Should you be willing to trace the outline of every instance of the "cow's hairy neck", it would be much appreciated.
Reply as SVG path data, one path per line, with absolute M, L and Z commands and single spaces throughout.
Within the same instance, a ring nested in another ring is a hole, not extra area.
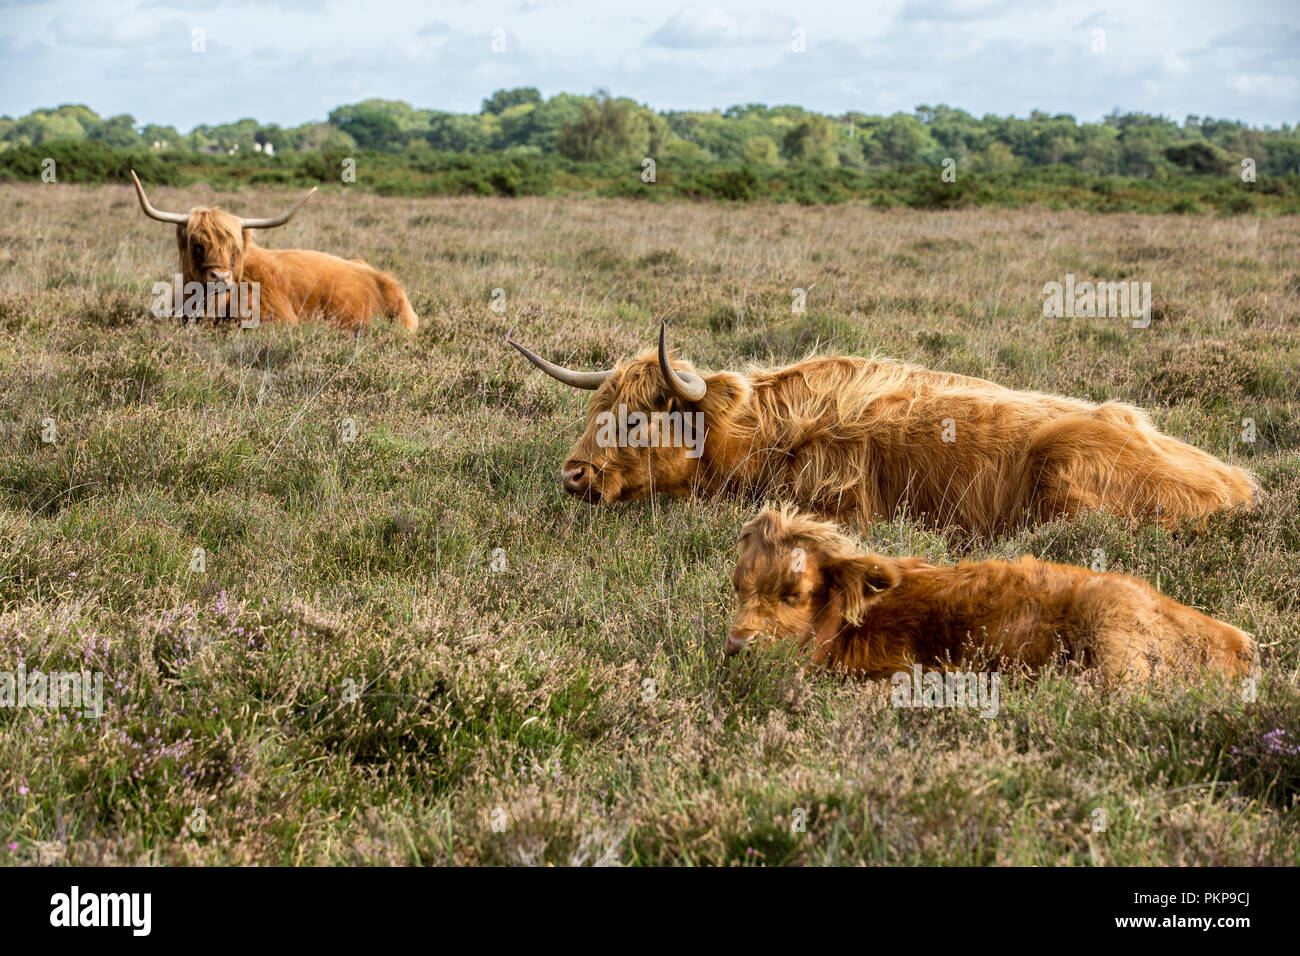
M 910 405 L 916 396 L 962 378 L 891 362 L 857 358 L 812 359 L 789 367 L 754 372 L 745 399 L 729 412 L 721 432 L 726 436 L 715 444 L 705 462 L 709 485 L 761 496 L 788 493 L 829 513 L 844 513 L 864 508 L 882 510 L 892 502 L 863 500 L 869 490 L 878 487 L 873 451 L 892 441 L 889 424 L 891 410 Z

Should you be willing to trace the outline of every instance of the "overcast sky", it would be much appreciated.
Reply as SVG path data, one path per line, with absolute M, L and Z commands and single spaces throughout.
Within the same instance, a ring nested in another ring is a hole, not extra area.
M 1165 114 L 1181 122 L 1188 113 L 1273 125 L 1300 123 L 1300 0 L 1041 2 L 1010 0 L 894 0 L 890 2 L 620 2 L 616 0 L 392 0 L 225 0 L 0 0 L 0 112 L 16 117 L 38 107 L 82 102 L 103 115 L 130 113 L 140 122 L 171 124 L 181 130 L 248 117 L 288 125 L 323 119 L 333 106 L 372 97 L 403 99 L 420 107 L 475 113 L 486 96 L 500 87 L 537 86 L 545 96 L 604 88 L 660 109 L 709 109 L 749 102 L 795 104 L 825 112 L 888 113 L 941 102 L 973 112 L 1024 115 L 1036 108 L 1094 121 L 1114 108 Z M 194 52 L 196 30 L 202 31 L 207 52 Z M 805 51 L 795 52 L 796 31 L 802 31 Z M 494 34 L 505 50 L 493 52 Z

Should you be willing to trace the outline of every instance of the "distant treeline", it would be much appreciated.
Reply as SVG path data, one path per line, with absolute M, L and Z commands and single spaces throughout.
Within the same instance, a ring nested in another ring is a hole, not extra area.
M 832 203 L 855 199 L 925 208 L 1036 203 L 1107 211 L 1300 213 L 1300 132 L 1290 127 L 1260 130 L 1236 122 L 1190 117 L 1182 124 L 1143 114 L 1112 114 L 1099 123 L 1077 123 L 1071 116 L 1034 113 L 1027 119 L 973 116 L 947 107 L 919 107 L 914 114 L 824 116 L 795 107 L 737 106 L 722 112 L 654 112 L 630 100 L 561 94 L 544 101 L 535 88 L 497 91 L 475 116 L 416 109 L 402 102 L 372 100 L 334 110 L 327 121 L 288 129 L 247 120 L 223 126 L 200 126 L 183 136 L 171 127 L 137 126 L 129 115 L 104 120 L 82 105 L 35 112 L 17 121 L 0 116 L 0 180 L 39 180 L 44 160 L 53 158 L 58 182 L 125 181 L 132 165 L 150 183 L 180 185 L 206 182 L 213 186 L 343 184 L 345 167 L 355 167 L 355 187 L 389 195 L 544 195 L 574 193 L 654 199 L 695 198 Z
M 94 140 L 116 149 L 224 155 L 307 153 L 351 154 L 366 151 L 418 155 L 439 152 L 533 156 L 556 154 L 579 162 L 654 157 L 661 162 L 683 163 L 717 161 L 760 169 L 794 164 L 880 172 L 912 164 L 934 167 L 951 158 L 961 170 L 980 173 L 1030 167 L 1065 165 L 1086 173 L 1144 178 L 1177 173 L 1222 174 L 1251 158 L 1258 172 L 1277 175 L 1300 171 L 1300 130 L 1285 125 L 1278 129 L 1259 129 L 1234 121 L 1187 116 L 1182 124 L 1160 116 L 1115 112 L 1096 123 L 1079 123 L 1071 115 L 1034 112 L 1026 119 L 988 115 L 982 118 L 945 106 L 920 106 L 911 114 L 826 116 L 797 107 L 750 104 L 713 112 L 654 111 L 627 98 L 560 94 L 545 100 L 535 88 L 519 88 L 492 93 L 476 116 L 415 108 L 401 101 L 370 100 L 333 109 L 327 121 L 285 128 L 248 119 L 221 126 L 198 125 L 186 135 L 169 126 L 140 125 L 128 114 L 105 119 L 81 105 L 34 111 L 18 120 L 0 116 L 0 150 L 63 141 Z
M 267 185 L 293 187 L 320 185 L 362 190 L 392 196 L 511 196 L 580 194 L 650 200 L 702 199 L 833 204 L 857 199 L 880 207 L 905 206 L 919 208 L 1018 207 L 1032 202 L 1050 208 L 1080 208 L 1101 212 L 1249 213 L 1300 214 L 1300 174 L 1260 175 L 1250 184 L 1234 173 L 1215 175 L 1171 174 L 1153 178 L 1093 175 L 1063 165 L 968 173 L 957 169 L 955 182 L 944 182 L 942 167 L 907 166 L 879 171 L 806 165 L 762 166 L 696 159 L 656 163 L 655 182 L 643 182 L 644 167 L 634 160 L 575 161 L 559 155 L 517 156 L 426 151 L 393 153 L 357 151 L 350 154 L 318 152 L 275 156 L 213 156 L 119 150 L 97 143 L 56 142 L 42 146 L 23 146 L 0 152 L 0 180 L 40 182 L 43 164 L 52 159 L 57 183 L 127 183 L 133 167 L 147 184 L 181 186 L 205 183 L 219 189 Z M 343 182 L 344 169 L 355 169 L 355 182 Z

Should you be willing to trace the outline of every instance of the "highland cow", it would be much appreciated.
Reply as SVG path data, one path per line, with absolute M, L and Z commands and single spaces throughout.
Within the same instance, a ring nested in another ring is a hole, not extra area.
M 669 355 L 662 326 L 658 348 L 602 372 L 578 372 L 553 364 L 506 337 L 534 365 L 566 385 L 596 391 L 589 404 L 586 430 L 561 467 L 564 490 L 594 503 L 608 504 L 662 493 L 674 496 L 736 494 L 758 499 L 778 496 L 819 514 L 859 524 L 905 512 L 931 523 L 990 535 L 1018 525 L 1101 509 L 1134 521 L 1154 520 L 1170 526 L 1252 502 L 1254 483 L 1250 474 L 1155 429 L 1142 410 L 1115 401 L 1098 404 L 1049 394 L 1012 390 L 985 380 L 872 358 L 816 357 L 785 367 L 705 374 Z M 691 449 L 670 441 L 610 442 L 600 423 L 614 413 L 650 423 L 657 413 L 670 413 L 689 430 Z
M 137 176 L 131 171 L 141 208 L 148 217 L 176 225 L 181 275 L 185 283 L 216 289 L 217 298 L 227 297 L 231 288 L 253 283 L 258 291 L 258 319 L 294 323 L 304 318 L 321 317 L 350 329 L 359 328 L 377 314 L 397 319 L 410 333 L 418 327 L 418 319 L 397 279 L 357 259 L 347 260 L 319 251 L 263 249 L 254 243 L 251 230 L 271 228 L 286 223 L 317 190 L 313 189 L 287 212 L 275 217 L 250 219 L 237 217 L 218 208 L 197 207 L 186 213 L 159 211 L 148 200 Z M 224 314 L 224 301 L 204 303 L 203 315 Z
M 920 665 L 955 667 L 983 657 L 1035 672 L 1054 663 L 1070 663 L 1096 670 L 1105 684 L 1147 679 L 1161 673 L 1208 667 L 1231 675 L 1248 672 L 1256 655 L 1255 643 L 1244 631 L 1171 600 L 1137 578 L 1023 557 L 1013 562 L 995 560 L 938 567 L 916 557 L 894 558 L 860 551 L 836 526 L 789 509 L 766 509 L 743 528 L 739 541 L 740 557 L 732 577 L 738 606 L 724 647 L 730 656 L 754 642 L 794 639 L 810 653 L 811 662 L 878 679 Z

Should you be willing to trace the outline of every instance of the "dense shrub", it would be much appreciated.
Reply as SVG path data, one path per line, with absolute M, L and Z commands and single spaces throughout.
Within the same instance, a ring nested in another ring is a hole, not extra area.
M 117 150 L 97 141 L 55 141 L 38 146 L 24 145 L 0 151 L 0 180 L 39 181 L 43 159 L 54 159 L 58 183 L 128 182 L 133 167 L 147 184 L 182 186 L 203 182 L 219 189 L 263 185 L 294 187 L 342 184 L 345 163 L 356 171 L 347 188 L 394 196 L 532 196 L 576 193 L 650 200 L 687 199 L 793 202 L 809 206 L 865 200 L 879 207 L 905 206 L 918 209 L 1013 208 L 1029 203 L 1106 212 L 1172 212 L 1195 215 L 1212 209 L 1223 215 L 1300 212 L 1300 174 L 1260 177 L 1257 183 L 1242 183 L 1235 177 L 1176 174 L 1161 178 L 1099 177 L 1064 165 L 975 172 L 959 166 L 954 182 L 944 182 L 940 166 L 910 166 L 882 171 L 798 161 L 784 165 L 725 162 L 697 153 L 659 159 L 653 182 L 644 182 L 642 160 L 622 159 L 579 161 L 554 153 L 469 153 L 413 148 L 400 152 L 335 148 L 278 154 L 196 154 Z

